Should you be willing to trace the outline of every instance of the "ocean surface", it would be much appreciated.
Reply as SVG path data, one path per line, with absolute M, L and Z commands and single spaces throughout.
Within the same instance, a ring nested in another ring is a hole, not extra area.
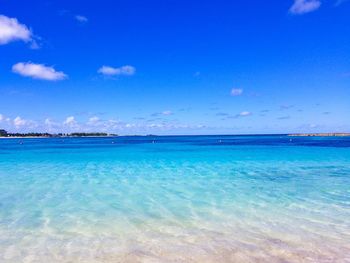
M 16 139 L 0 139 L 0 262 L 199 262 L 350 262 L 350 137 L 229 136 L 182 136 L 164 137 L 149 136 L 143 137 Z

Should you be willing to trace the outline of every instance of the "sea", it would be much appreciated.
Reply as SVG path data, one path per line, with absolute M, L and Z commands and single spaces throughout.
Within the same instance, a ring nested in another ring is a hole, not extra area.
M 260 135 L 240 136 L 216 135 L 212 136 L 131 136 L 75 138 L 22 138 L 0 139 L 0 262 L 203 262 L 350 262 L 350 137 L 292 137 L 284 135 Z

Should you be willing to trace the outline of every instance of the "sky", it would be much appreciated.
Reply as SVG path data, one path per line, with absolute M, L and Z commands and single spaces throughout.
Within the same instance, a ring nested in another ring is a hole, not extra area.
M 118 1 L 114 0 L 69 1 L 63 0 L 42 1 L 0 0 L 0 127 L 11 132 L 106 132 L 120 134 L 239 134 L 317 132 L 350 132 L 350 0 L 234 0 L 200 0 L 185 1 L 181 0 Z

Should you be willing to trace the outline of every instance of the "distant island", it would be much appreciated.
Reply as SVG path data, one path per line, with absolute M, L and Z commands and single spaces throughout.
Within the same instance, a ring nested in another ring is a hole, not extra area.
M 39 133 L 35 132 L 25 133 L 10 133 L 3 129 L 0 129 L 0 137 L 14 138 L 21 137 L 19 138 L 32 137 L 48 138 L 53 137 L 100 137 L 113 136 L 117 136 L 117 134 L 111 134 L 99 132 L 84 132 L 64 133 L 51 134 L 49 133 Z
M 350 133 L 300 133 L 296 134 L 288 134 L 288 136 L 295 136 L 304 137 L 308 136 L 315 137 L 339 137 L 350 136 Z
M 117 134 L 113 134 L 101 132 L 84 132 L 62 133 L 54 133 L 56 134 L 46 133 L 33 132 L 25 133 L 10 133 L 3 129 L 0 129 L 0 138 L 6 137 L 7 138 L 26 138 L 24 137 L 31 138 L 40 138 L 63 137 L 107 137 L 112 136 L 110 137 L 118 136 Z M 350 133 L 294 133 L 292 134 L 283 134 L 284 136 L 299 137 L 341 137 L 350 136 Z M 156 136 L 158 135 L 148 134 L 144 136 Z M 275 134 L 279 136 L 282 134 Z M 260 134 L 263 135 L 265 134 Z

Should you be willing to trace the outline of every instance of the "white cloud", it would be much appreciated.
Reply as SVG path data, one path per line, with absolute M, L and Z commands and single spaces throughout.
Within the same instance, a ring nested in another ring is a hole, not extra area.
M 61 132 L 62 132 L 62 127 L 61 123 L 56 122 L 49 118 L 46 118 L 44 121 L 44 126 L 43 124 L 45 131 L 52 132 L 54 133 L 58 131 Z
M 245 111 L 241 112 L 237 115 L 240 117 L 244 117 L 252 115 L 252 113 L 248 111 Z
M 31 42 L 35 41 L 33 39 L 32 32 L 31 32 L 26 25 L 19 23 L 17 19 L 15 18 L 10 18 L 3 15 L 0 15 L 0 45 L 3 45 L 13 41 L 18 41 Z
M 13 126 L 17 129 L 21 128 L 22 130 L 25 129 L 36 129 L 38 128 L 38 124 L 37 122 L 32 120 L 28 120 L 24 119 L 19 116 L 17 116 L 12 122 Z M 10 120 L 8 117 L 6 120 L 8 123 L 9 125 Z
M 125 123 L 125 128 L 133 128 L 137 126 L 135 124 L 127 123 L 126 125 Z
M 294 0 L 294 2 L 290 9 L 289 10 L 290 13 L 293 14 L 299 15 L 311 12 L 316 10 L 320 7 L 321 3 L 321 1 L 319 0 Z
M 153 117 L 157 117 L 158 115 L 158 117 L 162 115 L 165 116 L 169 116 L 174 114 L 173 112 L 169 110 L 164 110 L 166 111 L 152 113 L 151 116 Z
M 67 117 L 65 121 L 63 123 L 64 125 L 71 126 L 75 126 L 77 123 L 74 116 L 70 116 L 68 117 Z
M 85 23 L 89 21 L 88 20 L 87 17 L 80 15 L 75 15 L 75 19 L 79 22 L 81 23 Z
M 99 123 L 100 119 L 99 117 L 95 116 L 91 117 L 90 117 L 87 123 L 89 125 L 95 125 Z
M 242 95 L 243 91 L 243 89 L 233 88 L 231 91 L 231 96 L 238 96 Z
M 52 81 L 61 80 L 68 78 L 66 74 L 60 71 L 56 71 L 53 67 L 46 66 L 43 64 L 36 64 L 29 62 L 20 62 L 14 65 L 13 64 L 12 70 L 13 72 L 21 75 L 27 77 L 31 77 L 35 79 L 40 79 Z
M 5 118 L 1 113 L 0 116 L 0 122 L 2 122 Z
M 24 126 L 27 124 L 27 121 L 23 119 L 19 116 L 17 116 L 13 121 L 14 126 L 17 128 Z
M 95 116 L 88 119 L 90 120 L 88 121 L 92 122 L 96 122 L 100 120 L 97 116 Z
M 130 75 L 134 75 L 136 71 L 135 67 L 128 65 L 122 66 L 118 68 L 115 68 L 108 66 L 103 65 L 98 71 L 98 73 L 108 76 L 127 75 L 132 76 Z
M 45 124 L 45 125 L 49 126 L 53 123 L 52 122 L 48 117 L 47 120 L 46 118 L 44 122 Z
M 169 110 L 165 110 L 167 111 L 163 111 L 162 114 L 163 115 L 168 116 L 173 114 L 173 112 Z
M 51 128 L 54 127 L 58 127 L 61 125 L 58 123 L 53 121 L 49 118 L 46 118 L 44 122 L 45 125 Z

